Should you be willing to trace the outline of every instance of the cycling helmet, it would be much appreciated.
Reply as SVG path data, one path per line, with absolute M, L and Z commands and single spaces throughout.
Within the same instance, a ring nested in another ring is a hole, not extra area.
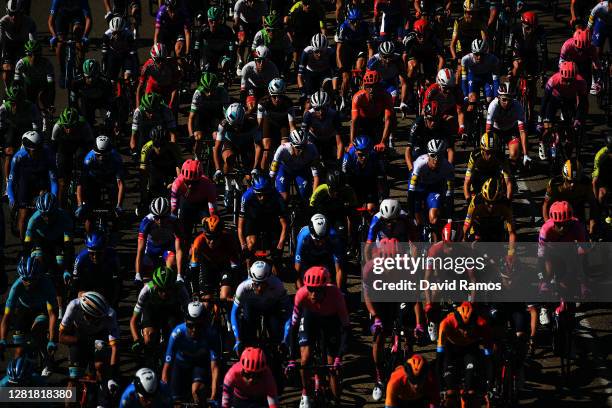
M 266 357 L 262 349 L 253 347 L 247 347 L 242 353 L 240 359 L 241 366 L 243 371 L 247 373 L 259 373 L 263 371 L 267 368 L 267 362 Z
M 96 60 L 89 58 L 91 59 L 86 59 L 83 63 L 83 76 L 90 78 L 88 77 L 97 78 L 100 74 L 100 65 Z
M 490 131 L 483 134 L 480 139 L 480 148 L 485 151 L 496 151 L 500 150 L 500 144 L 498 135 L 494 131 Z
M 441 139 L 431 139 L 427 144 L 427 150 L 429 155 L 441 155 L 446 149 L 446 143 Z
M 496 201 L 502 197 L 503 187 L 498 177 L 494 177 L 486 180 L 483 184 L 481 189 L 481 193 L 483 197 L 486 201 Z
M 380 82 L 381 78 L 381 76 L 379 72 L 374 70 L 366 70 L 366 71 L 363 77 L 363 85 L 374 85 Z
M 148 93 L 142 96 L 141 99 L 140 108 L 145 111 L 151 112 L 159 108 L 162 100 L 160 95 L 154 92 L 152 93 Z
M 313 266 L 306 271 L 303 281 L 305 286 L 310 287 L 322 287 L 326 286 L 330 279 L 330 275 L 328 269 L 323 266 Z
M 317 240 L 324 239 L 328 235 L 329 231 L 329 227 L 327 218 L 322 214 L 316 214 L 311 217 L 309 222 L 309 226 L 308 226 L 310 234 L 312 238 Z
M 199 83 L 200 90 L 206 93 L 210 93 L 217 88 L 219 81 L 218 76 L 214 73 L 208 72 L 204 72 L 201 76 Z
M 354 140 L 353 144 L 355 148 L 355 150 L 360 151 L 368 152 L 371 151 L 372 147 L 371 139 L 367 136 L 365 135 L 361 135 L 354 139 Z
M 573 219 L 573 211 L 571 206 L 569 202 L 565 201 L 555 201 L 551 206 L 549 210 L 549 217 L 555 222 L 563 223 L 569 221 Z
M 104 135 L 101 135 L 96 138 L 94 146 L 94 152 L 102 155 L 110 153 L 112 149 L 112 146 L 110 138 Z
M 22 0 L 9 0 L 7 1 L 6 12 L 9 13 L 16 13 L 21 11 L 22 9 Z
M 502 96 L 513 97 L 514 95 L 514 90 L 510 82 L 503 82 L 499 84 L 498 89 L 498 96 Z
M 311 40 L 311 44 L 312 48 L 316 51 L 319 51 L 327 48 L 328 46 L 328 41 L 325 35 L 321 34 L 322 33 L 318 33 L 313 36 Z
M 21 87 L 13 85 L 13 86 L 8 87 L 6 90 L 5 98 L 6 100 L 11 102 L 15 102 L 19 101 L 23 99 L 23 91 Z
M 286 89 L 286 85 L 285 81 L 281 78 L 275 78 L 270 81 L 270 82 L 268 86 L 268 91 L 270 95 L 280 95 L 285 93 Z
M 202 322 L 206 317 L 206 311 L 204 306 L 201 302 L 197 301 L 191 301 L 188 305 L 185 315 L 185 320 L 188 322 Z
M 393 42 L 391 41 L 383 41 L 379 46 L 378 50 L 380 55 L 384 57 L 391 56 L 394 54 L 395 50 L 395 46 Z
M 582 177 L 582 166 L 579 161 L 575 160 L 567 160 L 564 164 L 562 170 L 562 174 L 564 179 L 569 181 L 573 181 L 578 180 Z
M 159 289 L 164 290 L 168 289 L 175 283 L 176 277 L 174 270 L 165 266 L 160 266 L 155 269 L 153 273 L 152 280 L 153 285 Z
M 233 103 L 226 109 L 225 116 L 228 123 L 231 126 L 241 125 L 243 122 L 246 114 L 244 106 L 240 103 Z
M 168 53 L 165 45 L 161 43 L 156 43 L 158 44 L 153 45 L 150 50 L 150 56 L 154 62 L 158 62 L 168 57 Z
M 181 174 L 185 180 L 190 181 L 196 180 L 201 177 L 201 165 L 198 160 L 188 159 L 183 164 L 181 170 Z
M 79 299 L 80 306 L 83 313 L 87 315 L 96 319 L 102 318 L 108 315 L 109 310 L 109 306 L 104 296 L 97 292 L 93 291 L 89 291 L 82 294 Z
M 114 33 L 123 31 L 126 27 L 126 23 L 124 19 L 121 17 L 117 16 L 112 18 L 109 23 L 109 30 Z
M 454 87 L 456 84 L 455 80 L 455 76 L 452 70 L 448 68 L 443 68 L 437 73 L 436 80 L 437 84 L 441 87 Z
M 457 238 L 458 233 L 456 228 L 452 221 L 450 221 L 443 227 L 442 232 L 442 238 L 443 242 L 454 242 Z
M 149 207 L 151 215 L 158 217 L 163 217 L 169 214 L 170 210 L 170 205 L 169 200 L 165 197 L 157 197 L 152 200 Z
M 255 262 L 251 265 L 248 275 L 253 282 L 260 283 L 266 282 L 272 275 L 272 271 L 270 265 L 263 261 L 260 260 Z
M 10 361 L 6 369 L 6 374 L 10 383 L 17 384 L 21 384 L 29 381 L 32 377 L 34 370 L 33 363 L 25 356 L 19 356 Z
M 263 24 L 264 28 L 280 28 L 281 22 L 281 20 L 279 16 L 274 12 L 264 18 L 264 22 Z
M 362 14 L 360 10 L 361 9 L 355 8 L 350 8 L 347 15 L 347 20 L 352 21 L 358 21 L 362 19 Z
M 471 302 L 466 301 L 457 307 L 454 312 L 455 317 L 460 326 L 465 326 L 471 324 L 474 320 L 476 316 L 473 306 Z
M 576 78 L 577 69 L 576 68 L 576 64 L 572 61 L 563 61 L 560 66 L 560 70 L 561 78 L 564 80 L 572 80 Z
M 207 19 L 216 21 L 221 19 L 223 14 L 221 8 L 215 6 L 208 8 L 207 15 Z
M 270 51 L 268 47 L 263 45 L 259 45 L 261 46 L 257 46 L 255 50 L 255 57 L 258 58 L 268 58 L 270 54 Z
M 34 149 L 42 146 L 43 141 L 43 137 L 39 132 L 35 131 L 28 131 L 23 134 L 22 139 L 22 145 L 27 149 Z
M 310 103 L 313 108 L 318 109 L 322 108 L 329 104 L 330 99 L 327 93 L 328 92 L 322 91 L 324 90 L 320 90 L 311 95 L 310 99 Z
M 384 258 L 392 258 L 401 251 L 400 250 L 399 241 L 395 238 L 383 238 L 378 242 L 377 249 L 377 256 Z
M 29 256 L 31 257 L 21 257 L 17 266 L 17 273 L 20 278 L 24 281 L 30 282 L 38 278 L 42 272 L 42 265 L 37 257 Z
M 66 107 L 62 112 L 59 117 L 58 125 L 68 128 L 72 128 L 76 126 L 79 120 L 79 115 L 78 111 L 74 108 Z
M 574 34 L 573 37 L 575 47 L 580 50 L 587 48 L 590 43 L 590 31 L 587 29 L 577 29 Z
M 327 175 L 326 179 L 326 183 L 331 190 L 334 190 L 339 188 L 343 186 L 344 185 L 343 174 L 343 173 L 337 170 L 330 170 Z
M 178 4 L 178 0 L 165 0 L 164 4 L 169 8 L 176 8 Z
M 203 228 L 205 236 L 209 237 L 217 237 L 223 232 L 224 228 L 224 222 L 218 215 L 214 214 L 210 216 L 203 218 L 202 223 Z
M 384 199 L 380 205 L 380 209 L 381 217 L 386 220 L 391 220 L 395 219 L 399 217 L 401 213 L 401 209 L 399 201 L 395 199 Z
M 486 41 L 481 39 L 482 38 L 476 38 L 471 44 L 471 52 L 475 54 L 479 54 L 486 53 L 488 49 L 488 47 Z
M 36 202 L 36 209 L 42 214 L 47 214 L 56 210 L 58 206 L 57 199 L 55 195 L 49 192 L 47 192 L 37 197 Z
M 424 108 L 424 116 L 427 118 L 433 119 L 437 118 L 440 112 L 439 110 L 439 106 L 437 101 L 429 101 L 427 105 Z
M 414 354 L 407 360 L 404 366 L 408 378 L 411 383 L 418 383 L 422 382 L 426 379 L 428 370 L 428 363 L 422 355 L 418 354 Z
M 476 0 L 465 0 L 463 4 L 463 10 L 466 11 L 474 11 L 476 7 Z
M 261 193 L 259 194 L 265 193 L 270 191 L 272 187 L 272 185 L 269 178 L 265 175 L 258 175 L 256 176 L 255 176 L 252 183 L 252 187 L 255 193 Z
M 39 54 L 41 53 L 42 49 L 40 42 L 36 40 L 28 40 L 25 45 L 24 47 L 25 53 L 26 55 Z
M 612 135 L 607 135 L 605 139 L 606 145 L 608 147 L 609 151 L 612 150 Z
M 420 34 L 420 35 L 424 35 L 428 29 L 429 27 L 428 20 L 422 18 L 414 22 L 413 29 L 414 32 Z
M 538 20 L 537 15 L 535 12 L 531 11 L 527 11 L 522 14 L 521 19 L 522 24 L 528 25 L 534 27 L 538 26 Z
M 166 130 L 164 127 L 160 126 L 155 126 L 151 131 L 150 136 L 153 146 L 158 147 L 160 147 L 167 143 L 168 141 Z
M 93 231 L 92 233 L 87 235 L 85 240 L 85 244 L 88 250 L 100 250 L 106 248 L 106 239 L 104 234 L 98 231 Z
M 302 129 L 295 129 L 297 130 L 292 130 L 290 133 L 290 137 L 289 137 L 291 145 L 295 147 L 304 147 L 308 142 L 308 135 L 306 131 Z
M 140 368 L 136 373 L 133 382 L 136 392 L 142 397 L 154 395 L 157 391 L 159 382 L 155 373 L 152 369 L 148 368 Z

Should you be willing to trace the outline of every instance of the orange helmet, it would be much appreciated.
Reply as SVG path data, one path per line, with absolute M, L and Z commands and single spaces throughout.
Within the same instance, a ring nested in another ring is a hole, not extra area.
M 330 279 L 330 275 L 328 269 L 324 267 L 320 266 L 314 266 L 307 270 L 304 276 L 304 282 L 305 286 L 310 287 L 324 287 L 328 283 Z
M 200 162 L 197 160 L 187 159 L 183 164 L 181 170 L 181 174 L 185 180 L 190 181 L 195 180 L 201 177 L 201 169 Z
M 366 70 L 366 71 L 363 77 L 363 85 L 374 85 L 380 82 L 381 81 L 381 77 L 379 72 L 375 70 Z
M 566 222 L 572 220 L 573 216 L 573 211 L 571 205 L 566 201 L 558 201 L 553 203 L 549 211 L 549 217 L 555 222 L 561 222 L 559 223 Z
M 413 27 L 413 31 L 419 34 L 424 35 L 428 29 L 429 25 L 427 20 L 423 18 L 419 19 L 420 20 L 415 21 Z
M 563 61 L 560 66 L 560 70 L 561 78 L 565 80 L 572 80 L 576 78 L 577 68 L 576 69 L 576 64 L 572 61 Z
M 574 34 L 573 37 L 575 47 L 580 50 L 587 48 L 590 42 L 590 31 L 587 29 L 577 29 Z
M 217 236 L 223 231 L 224 227 L 224 223 L 217 214 L 208 217 L 202 218 L 202 222 L 204 233 L 207 237 L 212 237 Z
M 404 366 L 406 372 L 411 383 L 419 383 L 425 380 L 427 376 L 428 366 L 428 362 L 422 355 L 418 354 L 414 354 L 407 360 Z
M 538 21 L 537 14 L 532 11 L 528 11 L 523 13 L 521 17 L 521 21 L 523 24 L 535 27 L 538 25 Z
M 242 353 L 240 358 L 240 362 L 242 366 L 243 371 L 247 373 L 259 373 L 265 370 L 267 366 L 267 360 L 263 351 L 261 348 L 247 347 Z
M 475 314 L 472 303 L 466 301 L 456 308 L 454 312 L 455 317 L 460 326 L 466 326 L 471 324 L 474 320 Z

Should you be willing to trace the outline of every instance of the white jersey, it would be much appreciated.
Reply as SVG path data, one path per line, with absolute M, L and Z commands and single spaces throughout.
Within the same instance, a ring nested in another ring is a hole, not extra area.
M 95 321 L 85 319 L 84 314 L 81 308 L 79 298 L 72 300 L 67 306 L 63 318 L 61 322 L 61 326 L 67 329 L 76 329 L 77 334 L 88 336 L 104 334 L 108 336 L 109 343 L 115 342 L 120 338 L 120 334 L 117 321 L 117 316 L 115 310 L 110 307 L 106 316 Z M 103 340 L 101 337 L 99 340 Z
M 440 157 L 438 166 L 435 170 L 430 168 L 428 164 L 429 158 L 428 154 L 424 154 L 415 159 L 412 175 L 409 186 L 409 191 L 424 191 L 429 187 L 437 187 L 441 185 L 445 182 L 454 181 L 454 166 L 443 156 Z
M 274 155 L 273 162 L 271 167 L 270 176 L 275 177 L 279 164 L 281 164 L 291 172 L 298 172 L 310 166 L 313 177 L 317 177 L 318 175 L 317 163 L 319 158 L 319 154 L 315 145 L 309 142 L 300 154 L 293 155 L 294 149 L 290 142 L 285 142 L 278 147 Z
M 490 102 L 488 109 L 486 122 L 488 126 L 492 125 L 495 130 L 508 131 L 514 129 L 517 125 L 522 131 L 524 127 L 525 113 L 523 107 L 517 100 L 513 100 L 511 106 L 507 109 L 503 109 L 500 104 L 497 97 Z
M 146 118 L 140 107 L 135 109 L 133 115 L 131 128 L 134 133 L 142 131 L 148 127 L 152 128 L 155 126 L 161 125 L 166 129 L 176 129 L 176 122 L 173 114 L 170 108 L 162 105 L 161 112 L 155 112 L 151 120 Z
M 261 311 L 268 310 L 272 307 L 276 306 L 281 302 L 285 301 L 288 295 L 281 280 L 275 276 L 271 276 L 267 281 L 267 286 L 264 292 L 259 295 L 255 293 L 253 282 L 250 278 L 239 284 L 234 299 L 234 304 L 238 306 L 247 304 L 257 310 Z
M 252 61 L 243 66 L 241 73 L 241 90 L 260 89 L 266 89 L 271 80 L 280 76 L 278 69 L 270 59 L 266 60 L 261 68 L 261 71 L 257 71 L 255 61 Z

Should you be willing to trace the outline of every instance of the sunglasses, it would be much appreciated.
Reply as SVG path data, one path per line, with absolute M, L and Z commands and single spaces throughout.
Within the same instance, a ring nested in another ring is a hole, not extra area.
M 88 254 L 90 255 L 94 255 L 99 256 L 103 254 L 105 252 L 102 250 L 96 250 L 88 249 Z
M 199 324 L 195 322 L 186 322 L 186 327 L 189 329 L 193 329 L 201 327 L 201 324 Z
M 439 154 L 433 153 L 428 153 L 429 158 L 430 158 L 437 161 L 440 157 Z
M 324 287 L 315 287 L 307 286 L 307 288 L 308 292 L 313 293 L 322 293 L 324 289 Z
M 499 98 L 500 102 L 510 102 L 511 100 L 511 98 L 505 97 L 501 97 Z
M 357 151 L 356 154 L 358 157 L 362 158 L 367 156 L 367 153 L 362 151 Z
M 276 94 L 272 95 L 270 95 L 270 98 L 273 99 L 280 99 L 280 96 L 282 95 Z
M 242 373 L 242 375 L 245 379 L 250 380 L 256 379 L 260 377 L 260 374 L 258 373 L 253 373 L 247 372 L 243 370 Z
M 257 63 L 263 63 L 265 60 L 265 58 L 258 57 L 253 60 Z

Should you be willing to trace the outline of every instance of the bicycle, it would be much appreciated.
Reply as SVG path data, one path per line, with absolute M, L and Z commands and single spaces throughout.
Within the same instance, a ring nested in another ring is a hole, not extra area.
M 569 381 L 569 377 L 571 370 L 574 351 L 574 335 L 576 324 L 576 320 L 573 307 L 563 300 L 561 300 L 559 307 L 554 311 L 552 325 L 552 349 L 555 356 L 559 357 L 560 361 L 561 376 L 564 380 Z
M 604 111 L 607 119 L 608 125 L 612 124 L 612 119 L 611 117 L 612 111 L 612 56 L 611 52 L 606 52 L 604 56 L 602 56 L 601 61 L 602 68 L 601 69 L 601 90 L 597 97 L 597 101 L 600 109 Z
M 240 212 L 240 207 L 242 195 L 246 190 L 245 176 L 246 172 L 240 169 L 235 169 L 225 175 L 225 195 L 224 200 L 226 209 L 232 216 L 232 221 L 236 226 Z
M 97 380 L 93 376 L 88 374 L 78 379 L 78 383 L 76 388 L 77 396 L 77 402 L 81 408 L 85 408 L 95 406 L 97 405 L 97 394 L 99 391 L 99 385 Z
M 496 370 L 496 375 L 495 382 L 497 386 L 496 391 L 493 395 L 493 399 L 495 402 L 495 406 L 510 408 L 518 406 L 519 401 L 520 375 L 522 361 L 519 361 L 518 346 L 518 340 L 515 332 L 510 325 L 508 321 L 504 336 L 499 344 L 500 370 Z
M 300 195 L 295 186 L 295 183 L 291 183 L 290 192 L 290 196 L 288 205 L 289 213 L 288 221 L 289 225 L 289 234 L 288 238 L 289 242 L 289 253 L 294 255 L 297 247 L 297 239 L 302 227 L 305 225 L 304 220 L 306 205 Z

